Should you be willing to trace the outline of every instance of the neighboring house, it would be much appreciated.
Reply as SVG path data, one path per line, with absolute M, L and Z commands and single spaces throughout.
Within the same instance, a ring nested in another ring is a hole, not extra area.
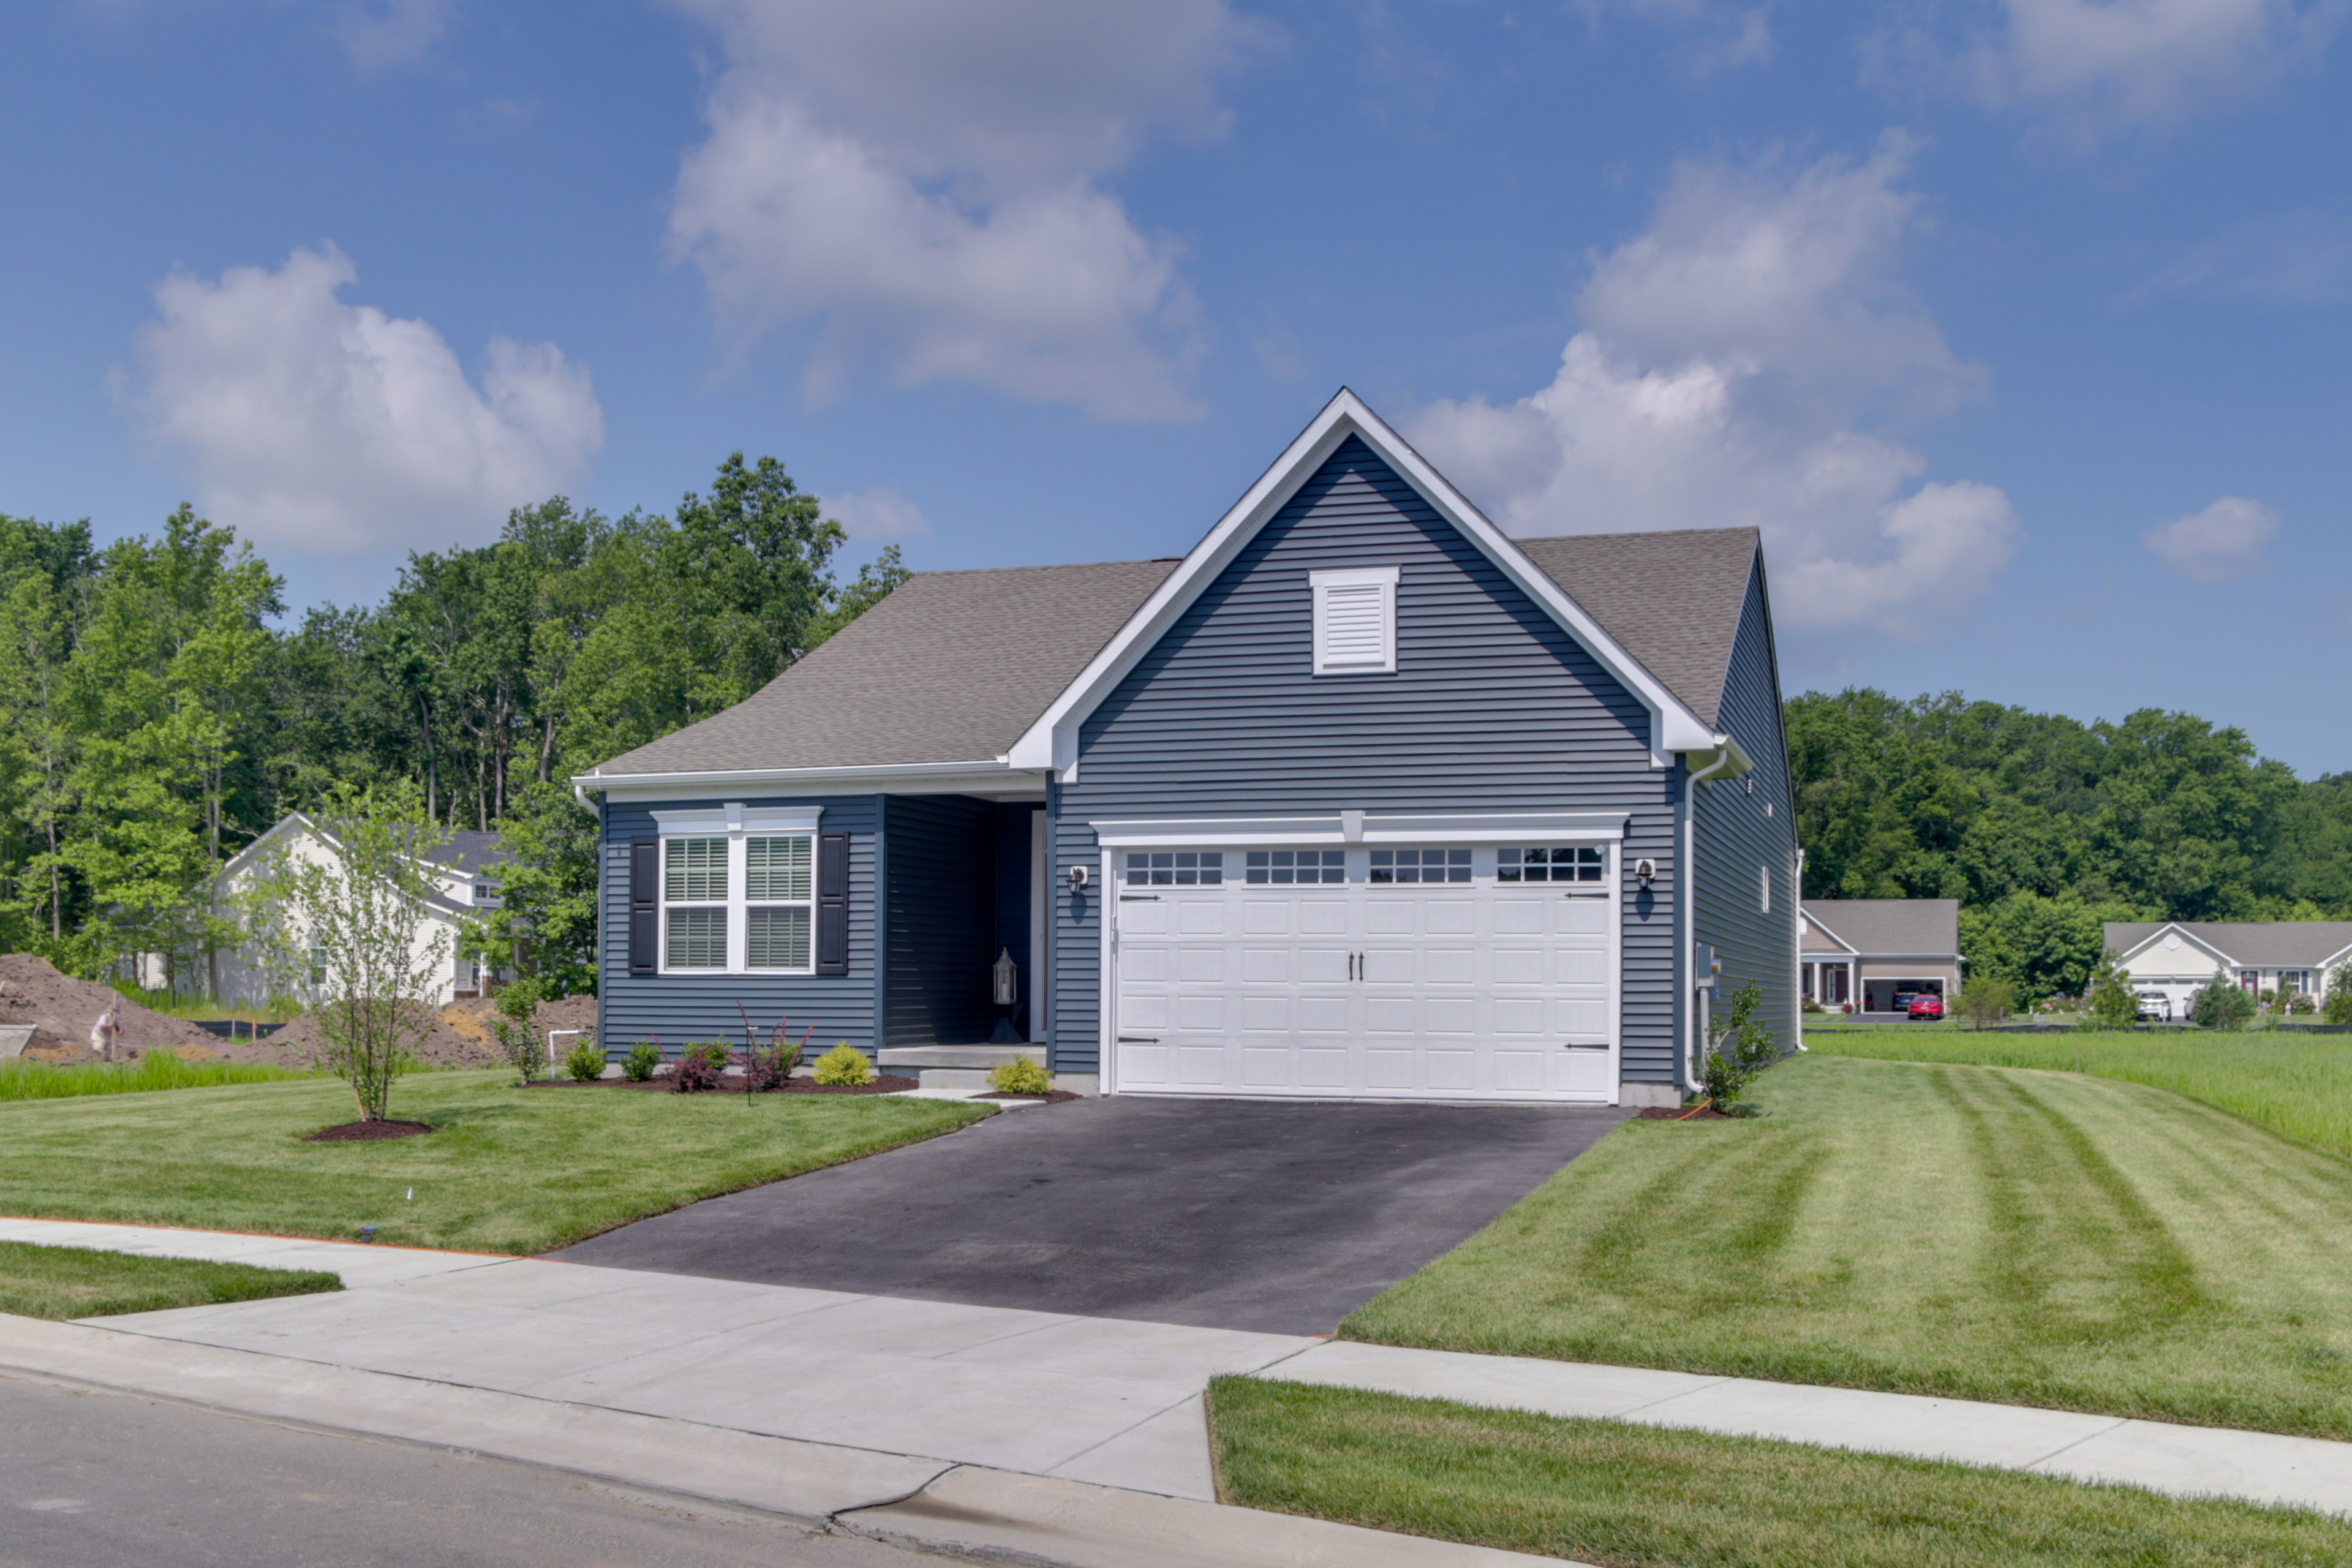
M 919 574 L 749 700 L 575 779 L 600 797 L 604 915 L 598 1032 L 607 1049 L 740 1035 L 741 1016 L 875 1052 L 988 1040 L 1000 1024 L 1039 1044 L 1064 1085 L 1110 1093 L 1676 1103 L 1703 1036 L 1701 987 L 1759 981 L 1765 1021 L 1785 1046 L 1796 1041 L 1796 853 L 1769 605 L 1753 529 L 1508 540 L 1351 394 L 1343 392 L 1183 558 Z M 992 1002 L 992 966 L 1003 956 L 1014 970 L 1013 1005 Z
M 1895 1013 L 1897 996 L 1926 991 L 1950 1000 L 1959 990 L 1963 960 L 1958 949 L 1957 900 L 1805 900 L 1800 942 L 1803 994 L 1833 1012 L 1852 1001 L 1858 1012 Z
M 483 994 L 486 974 L 480 963 L 457 956 L 458 922 L 467 916 L 498 904 L 499 868 L 504 860 L 494 832 L 460 830 L 427 858 L 426 868 L 434 884 L 416 948 L 421 962 L 426 944 L 438 941 L 440 953 L 436 1005 Z M 315 861 L 325 859 L 331 831 L 298 811 L 285 817 L 226 863 L 218 879 L 221 914 L 234 919 L 234 897 L 248 889 L 274 857 L 283 854 Z M 231 1005 L 258 1005 L 291 985 L 298 995 L 310 976 L 272 976 L 254 956 L 239 951 L 221 953 L 218 1000 Z
M 2175 1017 L 2182 1016 L 2194 992 L 2221 979 L 2256 994 L 2284 985 L 2290 994 L 2322 995 L 2333 973 L 2352 958 L 2352 921 L 2180 922 L 2106 922 L 2104 928 L 2105 950 L 2116 955 L 2128 985 L 2136 992 L 2158 991 L 2170 998 Z

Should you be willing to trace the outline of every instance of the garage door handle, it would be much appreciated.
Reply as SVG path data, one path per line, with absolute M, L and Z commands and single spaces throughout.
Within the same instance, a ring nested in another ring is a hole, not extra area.
M 1120 901 L 1160 901 L 1160 895 L 1135 895 L 1122 893 L 1120 897 Z
M 1118 1036 L 1116 1043 L 1160 1043 L 1158 1037 Z

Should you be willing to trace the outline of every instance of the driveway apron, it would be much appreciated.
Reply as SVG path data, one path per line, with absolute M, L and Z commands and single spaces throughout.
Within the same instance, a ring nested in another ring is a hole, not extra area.
M 1613 1108 L 1248 1101 L 1117 1097 L 1005 1113 L 953 1135 L 712 1200 L 619 1228 L 550 1256 L 581 1263 L 832 1290 L 1286 1334 L 1328 1334 L 1350 1310 L 1468 1237 L 1631 1114 Z

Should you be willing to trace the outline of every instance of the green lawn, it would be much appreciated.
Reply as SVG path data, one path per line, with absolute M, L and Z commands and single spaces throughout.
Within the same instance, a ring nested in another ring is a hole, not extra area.
M 287 1270 L 231 1263 L 159 1258 L 22 1243 L 0 1242 L 0 1313 L 62 1320 L 255 1300 L 341 1289 L 341 1279 L 331 1272 Z
M 871 1097 L 677 1095 L 598 1089 L 514 1089 L 511 1073 L 499 1069 L 415 1074 L 395 1087 L 391 1115 L 432 1123 L 434 1133 L 394 1142 L 310 1143 L 303 1134 L 355 1118 L 350 1090 L 332 1079 L 0 1104 L 0 1214 L 118 1221 L 348 1239 L 364 1224 L 381 1224 L 380 1242 L 508 1253 L 542 1252 L 646 1215 L 946 1132 L 991 1114 L 980 1105 Z
M 2352 1166 L 2179 1095 L 2082 1075 L 1880 1061 L 1819 1054 L 1785 1062 L 1757 1080 L 1758 1120 L 1628 1122 L 1471 1240 L 1349 1315 L 1342 1335 L 1400 1344 L 1631 1364 L 2033 1405 L 2352 1439 Z
M 2352 1035 L 2302 1034 L 2292 1027 L 2242 1032 L 2084 1032 L 2063 1028 L 2033 1034 L 1899 1026 L 1809 1028 L 1805 1040 L 1811 1051 L 1876 1058 L 2072 1070 L 2174 1090 L 2344 1156 L 2352 1157 Z
M 1566 1420 L 1355 1391 L 1224 1376 L 1212 1384 L 1211 1409 L 1221 1488 L 1228 1502 L 1594 1563 L 1690 1568 L 2210 1568 L 2259 1563 L 2277 1568 L 2342 1563 L 2352 1548 L 2344 1522 L 2315 1514 L 2221 1501 L 2179 1501 L 2136 1490 L 1959 1466 L 1592 1420 Z
M 186 1062 L 169 1050 L 158 1048 L 130 1064 L 85 1063 L 61 1067 L 21 1058 L 0 1062 L 0 1101 L 65 1098 L 281 1081 L 315 1077 L 310 1072 L 257 1063 Z

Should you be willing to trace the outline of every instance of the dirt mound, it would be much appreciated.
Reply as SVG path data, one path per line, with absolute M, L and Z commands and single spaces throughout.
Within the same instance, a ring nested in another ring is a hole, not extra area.
M 412 1055 L 425 1065 L 472 1067 L 493 1065 L 499 1059 L 487 1040 L 452 1026 L 447 1010 L 424 1017 L 425 1032 L 421 1039 L 412 1037 L 407 1046 Z M 257 1048 L 277 1053 L 272 1058 L 293 1063 L 310 1063 L 325 1050 L 327 1043 L 312 1013 L 298 1016 Z M 419 1014 L 425 1012 L 421 1005 L 409 1005 Z
M 118 1056 L 169 1047 L 190 1060 L 214 1057 L 214 1038 L 193 1023 L 153 1011 L 126 998 L 109 985 L 66 977 L 45 959 L 29 953 L 0 954 L 0 1024 L 31 1024 L 37 1028 L 25 1054 L 50 1059 L 89 1058 L 90 1027 L 100 1014 L 111 1006 L 119 1022 Z

